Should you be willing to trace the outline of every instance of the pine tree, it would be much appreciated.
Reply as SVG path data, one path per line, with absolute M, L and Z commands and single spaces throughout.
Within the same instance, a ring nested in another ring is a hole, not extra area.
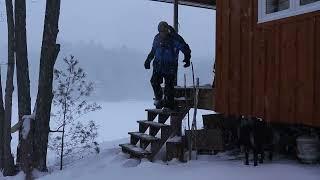
M 61 136 L 56 136 L 53 140 L 51 148 L 59 151 L 56 152 L 60 155 L 60 168 L 62 171 L 64 156 L 71 156 L 76 153 L 78 154 L 83 151 L 94 149 L 96 153 L 99 149 L 97 141 L 96 143 L 97 131 L 97 127 L 93 120 L 86 125 L 78 119 L 87 113 L 102 109 L 97 103 L 89 103 L 88 99 L 94 91 L 93 82 L 88 82 L 86 74 L 83 69 L 79 67 L 79 61 L 72 56 L 69 58 L 64 58 L 64 62 L 66 69 L 54 71 L 56 86 L 54 93 L 53 105 L 56 107 L 55 118 L 58 128 L 54 132 L 61 132 Z

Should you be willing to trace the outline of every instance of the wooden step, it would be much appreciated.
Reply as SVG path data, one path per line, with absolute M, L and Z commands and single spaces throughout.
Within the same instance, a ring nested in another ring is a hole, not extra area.
M 182 107 L 193 107 L 194 100 L 190 98 L 182 97 L 177 98 L 173 99 L 175 100 L 175 106 L 177 106 L 177 108 Z
M 161 138 L 165 138 L 168 134 L 169 132 L 170 134 L 171 126 L 169 125 L 152 121 L 143 120 L 141 121 L 137 121 L 139 124 L 139 132 L 144 133 L 145 133 L 148 128 L 149 128 L 149 135 L 154 136 L 156 136 L 161 129 Z
M 166 115 L 178 115 L 182 113 L 180 112 L 179 112 L 171 110 L 157 109 L 147 109 L 144 111 L 147 111 L 149 113 L 157 114 L 161 115 L 159 114 Z
M 136 121 L 140 124 L 144 124 L 143 125 L 154 127 L 157 128 L 161 129 L 159 128 L 164 128 L 168 127 L 169 129 L 170 126 L 166 124 L 155 122 L 153 121 L 144 120 L 140 121 Z
M 158 141 L 161 139 L 150 135 L 138 132 L 130 132 L 127 134 L 129 134 L 134 137 L 141 140 L 149 142 Z
M 119 146 L 121 147 L 123 152 L 130 154 L 132 156 L 139 158 L 148 158 L 152 153 L 150 151 L 146 150 L 143 149 L 134 145 L 130 144 L 120 144 Z
M 193 99 L 188 97 L 187 98 L 185 97 L 177 97 L 173 99 L 176 101 L 193 101 Z

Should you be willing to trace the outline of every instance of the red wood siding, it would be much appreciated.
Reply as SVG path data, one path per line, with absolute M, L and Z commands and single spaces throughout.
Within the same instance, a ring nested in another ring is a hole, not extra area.
M 320 127 L 320 11 L 260 24 L 257 24 L 257 0 L 217 0 L 217 25 L 216 66 L 215 110 L 226 115 L 238 115 L 261 117 L 267 121 L 284 123 L 301 124 Z
M 241 83 L 240 72 L 241 74 L 241 62 L 239 59 L 241 58 L 240 53 L 240 46 L 241 48 L 240 39 L 240 31 L 241 33 L 240 24 L 240 8 L 241 2 L 238 0 L 236 1 L 230 1 L 230 10 L 231 14 L 230 19 L 230 33 L 229 35 L 230 39 L 229 39 L 231 43 L 230 42 L 229 48 L 230 52 L 229 71 L 229 78 L 230 82 L 229 95 L 230 96 L 229 101 L 229 110 L 231 114 L 238 114 L 240 110 L 240 94 L 241 89 L 239 88 Z M 239 60 L 234 60 L 234 59 L 238 59 Z
M 253 40 L 249 37 L 252 36 L 252 20 L 251 20 L 249 15 L 251 14 L 252 9 L 250 8 L 250 4 L 248 0 L 241 0 L 240 3 L 240 35 L 239 33 L 240 41 L 240 63 L 241 65 L 240 70 L 241 74 L 240 89 L 239 88 L 241 98 L 240 103 L 240 110 L 239 114 L 250 114 L 252 109 L 251 103 L 252 97 L 251 98 L 252 88 L 252 70 L 251 72 L 252 64 L 252 50 L 251 48 Z
M 315 58 L 314 65 L 315 63 L 314 70 L 314 102 L 313 113 L 314 115 L 312 124 L 318 124 L 320 117 L 320 76 L 320 53 L 319 49 L 320 45 L 320 16 L 317 16 L 315 19 L 315 42 L 314 48 L 315 50 Z
M 217 37 L 217 46 L 216 44 L 217 49 L 216 51 L 221 53 L 216 53 L 216 61 L 215 65 L 216 73 L 215 79 L 216 78 L 216 92 L 218 98 L 219 96 L 219 100 L 216 100 L 215 103 L 216 110 L 220 112 L 224 112 L 225 114 L 229 114 L 229 90 L 228 92 L 229 87 L 227 86 L 229 83 L 229 53 L 229 44 L 230 16 L 229 1 L 217 1 L 217 8 L 216 12 L 217 24 L 217 33 L 219 33 Z M 220 59 L 225 59 L 221 62 Z

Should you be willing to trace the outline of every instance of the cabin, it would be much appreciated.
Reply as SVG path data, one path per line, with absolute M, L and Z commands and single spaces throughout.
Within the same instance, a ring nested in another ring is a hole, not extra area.
M 291 125 L 315 128 L 320 128 L 320 0 L 151 0 L 155 1 L 174 4 L 174 26 L 178 31 L 178 5 L 184 5 L 215 10 L 217 18 L 211 20 L 216 22 L 216 38 L 216 55 L 214 63 L 215 75 L 211 89 L 203 87 L 199 94 L 199 107 L 205 109 L 211 109 L 225 117 L 255 117 L 274 124 Z M 146 156 L 151 159 L 156 155 L 146 150 L 147 146 L 151 144 L 151 150 L 160 148 L 169 138 L 170 128 L 159 124 L 150 123 L 158 114 L 161 122 L 165 122 L 168 117 L 175 120 L 182 120 L 187 111 L 179 115 L 167 114 L 147 109 L 148 115 L 147 125 L 140 122 L 140 133 L 145 132 L 150 125 L 151 134 L 157 134 L 157 129 L 164 129 L 166 138 L 157 144 L 149 143 L 160 141 L 146 135 L 136 134 L 132 135 L 130 146 L 121 146 L 124 152 L 135 152 L 130 154 L 134 156 Z M 139 140 L 142 150 L 138 150 L 133 144 L 137 144 Z M 176 90 L 183 94 L 181 87 Z M 210 139 L 214 136 L 204 136 Z M 180 126 L 176 122 L 175 127 Z M 175 129 L 174 133 L 180 131 Z
M 306 125 L 314 127 L 320 126 L 320 56 L 320 0 L 216 0 L 216 7 L 217 19 L 216 87 L 214 91 L 215 99 L 215 111 L 228 115 L 259 117 L 269 122 L 291 124 Z
M 215 84 L 213 92 L 214 102 L 212 109 L 227 116 L 247 116 L 258 117 L 270 122 L 297 124 L 320 127 L 320 63 L 316 60 L 320 59 L 320 4 L 320 0 L 178 0 L 179 4 L 203 8 L 208 8 L 216 11 L 216 31 Z M 174 0 L 153 0 L 170 3 L 174 3 Z

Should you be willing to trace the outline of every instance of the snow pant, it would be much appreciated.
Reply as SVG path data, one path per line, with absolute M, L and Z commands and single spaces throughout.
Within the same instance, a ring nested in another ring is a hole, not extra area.
M 174 89 L 175 83 L 175 74 L 164 74 L 153 71 L 153 73 L 150 81 L 153 88 L 154 93 L 156 101 L 157 100 L 162 100 L 163 98 L 163 91 L 161 87 L 162 82 L 163 84 L 163 78 L 165 82 L 164 95 L 164 100 L 162 104 L 164 107 L 173 108 L 174 106 L 174 97 L 175 93 Z

